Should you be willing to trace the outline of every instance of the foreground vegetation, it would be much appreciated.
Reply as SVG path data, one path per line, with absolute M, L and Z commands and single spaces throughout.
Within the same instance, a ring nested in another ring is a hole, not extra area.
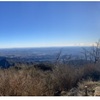
M 58 66 L 54 67 L 54 65 L 52 65 L 48 66 L 52 68 L 52 70 L 48 69 L 49 70 L 44 70 L 39 67 L 34 67 L 34 65 L 27 65 L 29 66 L 22 64 L 18 65 L 15 67 L 11 67 L 7 69 L 1 69 L 0 72 L 0 95 L 3 96 L 51 96 L 66 95 L 79 95 L 79 91 L 81 92 L 84 91 L 84 84 L 85 84 L 87 80 L 91 79 L 92 83 L 94 81 L 99 81 L 100 77 L 100 68 L 99 63 L 95 64 L 86 64 L 85 66 L 77 67 L 68 66 L 67 64 L 59 64 Z M 71 90 L 74 89 L 74 94 L 73 94 Z M 84 92 L 83 94 L 81 93 L 80 95 L 84 95 Z

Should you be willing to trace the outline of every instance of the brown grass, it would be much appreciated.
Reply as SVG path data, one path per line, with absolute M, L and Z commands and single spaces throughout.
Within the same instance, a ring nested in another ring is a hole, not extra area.
M 43 88 L 41 87 L 45 87 L 43 85 L 45 84 L 43 79 L 44 79 L 43 75 L 38 71 L 35 70 L 37 69 L 33 69 L 33 68 L 28 70 L 24 69 L 16 71 L 17 70 L 13 69 L 1 70 L 0 73 L 0 95 L 19 95 L 17 96 L 24 95 L 22 96 L 26 95 L 30 96 L 28 95 L 35 95 L 33 96 L 38 95 L 44 95 L 41 93 L 45 93 L 43 92 Z
M 60 65 L 52 70 L 54 71 L 43 71 L 37 68 L 34 68 L 34 66 L 18 65 L 19 69 L 14 68 L 14 67 L 7 69 L 0 69 L 0 96 L 44 96 L 42 95 L 48 96 L 52 96 L 56 93 L 54 92 L 59 92 L 59 95 L 61 95 L 60 93 L 61 91 L 65 91 L 67 92 L 74 87 L 77 87 L 78 85 L 78 90 L 81 91 L 83 90 L 85 84 L 86 85 L 90 88 L 90 87 L 93 88 L 94 81 L 92 84 L 92 81 L 82 81 L 85 76 L 86 77 L 91 77 L 91 72 L 92 74 L 94 70 L 97 71 L 98 71 L 96 66 L 92 65 L 88 65 L 84 66 L 81 68 L 74 68 L 70 66 L 62 64 L 58 64 Z M 80 95 L 83 95 L 81 92 Z M 78 82 L 80 82 L 81 80 L 81 83 Z M 89 76 L 88 74 L 89 72 Z
M 78 95 L 83 96 L 85 95 L 85 86 L 87 86 L 87 92 L 88 96 L 94 96 L 95 88 L 95 87 L 100 86 L 100 82 L 99 81 L 97 82 L 98 81 L 93 81 L 90 79 L 88 80 L 83 80 L 83 81 L 78 83 Z

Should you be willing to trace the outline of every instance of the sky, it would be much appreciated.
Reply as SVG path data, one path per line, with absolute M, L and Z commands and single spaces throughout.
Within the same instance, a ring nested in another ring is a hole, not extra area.
M 37 2 L 33 1 L 35 2 L 0 2 L 0 48 L 8 48 L 27 47 L 43 47 L 62 46 L 87 46 L 91 45 L 95 42 L 100 38 L 100 2 L 70 2 L 66 1 L 62 2 Z

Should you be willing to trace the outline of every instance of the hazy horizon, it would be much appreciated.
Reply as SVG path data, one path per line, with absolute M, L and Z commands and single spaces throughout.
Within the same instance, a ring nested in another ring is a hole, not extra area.
M 4 1 L 0 2 L 0 48 L 21 48 L 40 47 L 47 47 L 76 46 L 92 46 L 94 42 L 95 42 L 99 39 L 100 35 L 100 3 L 99 1 L 89 2 L 80 2 L 82 1 L 75 2 L 63 1 L 65 2 L 59 1 L 61 2 L 46 2 L 48 1 L 42 2 L 37 1 L 39 2 L 34 1 L 28 2 L 3 2 Z
M 5 49 L 5 50 L 8 49 L 36 49 L 34 48 L 39 49 L 45 48 L 43 49 L 48 48 L 61 48 L 59 49 L 68 48 L 82 48 L 93 47 L 91 46 L 50 46 L 48 47 L 12 47 L 4 48 L 0 48 L 0 50 Z

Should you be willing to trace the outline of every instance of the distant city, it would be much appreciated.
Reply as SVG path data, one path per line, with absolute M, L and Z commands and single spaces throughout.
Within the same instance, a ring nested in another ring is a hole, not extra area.
M 47 47 L 49 48 L 45 47 L 47 48 L 20 48 L 6 49 L 0 49 L 0 56 L 1 58 L 4 57 L 12 59 L 23 60 L 23 59 L 25 60 L 26 58 L 26 61 L 38 61 L 36 62 L 43 61 L 54 61 L 56 58 L 59 52 L 61 51 L 61 55 L 64 56 L 62 55 L 66 55 L 79 56 L 83 54 L 81 53 L 83 49 L 84 48 L 85 48 L 89 49 L 90 47 Z

